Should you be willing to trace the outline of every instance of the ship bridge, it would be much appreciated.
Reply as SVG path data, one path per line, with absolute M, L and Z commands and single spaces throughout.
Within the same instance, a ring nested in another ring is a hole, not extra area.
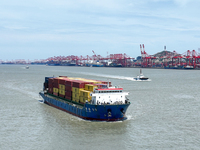
M 94 93 L 91 93 L 91 97 L 92 97 L 91 103 L 96 105 L 115 104 L 125 104 L 127 99 L 126 96 L 126 95 L 130 94 L 127 92 L 123 92 L 123 88 L 119 88 L 111 87 L 110 88 L 102 89 L 98 89 L 94 90 Z

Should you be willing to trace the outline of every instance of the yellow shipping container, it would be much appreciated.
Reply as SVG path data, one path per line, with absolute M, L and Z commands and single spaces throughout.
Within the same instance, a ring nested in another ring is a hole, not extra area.
M 89 90 L 88 87 L 89 84 L 85 84 L 85 90 L 89 91 L 87 90 Z
M 65 85 L 59 84 L 59 89 L 65 90 Z
M 78 92 L 78 88 L 74 87 L 72 87 L 72 93 L 77 93 Z
M 81 97 L 85 96 L 83 94 L 85 90 L 81 89 L 79 95 L 79 96 L 83 96 Z
M 80 90 L 80 92 L 79 96 L 86 97 L 90 96 L 91 91 L 85 90 Z
M 87 100 L 89 101 L 93 98 L 91 96 L 87 96 L 89 97 L 83 97 Z
M 72 101 L 76 101 L 76 98 L 72 97 Z
M 75 102 L 79 103 L 80 102 L 79 99 L 75 99 Z
M 79 99 L 79 94 L 77 93 L 72 93 L 72 98 Z
M 90 97 L 84 97 L 84 99 L 88 101 L 89 102 L 90 102 L 92 98 Z
M 85 89 L 83 88 L 72 87 L 72 93 L 76 93 L 80 94 L 80 91 Z
M 70 77 L 68 77 L 68 79 L 73 80 L 76 78 Z
M 59 89 L 59 94 L 64 95 L 65 95 L 65 90 Z
M 96 88 L 98 87 L 94 85 L 90 85 L 92 86 L 89 86 L 88 90 L 89 88 L 89 91 L 92 91 L 93 92 L 95 88 Z
M 73 78 L 74 80 L 78 80 L 88 82 L 90 82 L 94 84 L 99 84 L 103 82 L 99 81 L 90 79 L 80 78 Z M 71 77 L 71 79 L 72 79 L 72 78 Z
M 56 93 L 60 92 L 59 91 L 58 88 L 53 88 L 53 92 Z
M 103 82 L 99 81 L 95 81 L 92 83 L 97 84 L 101 84 Z
M 83 78 L 76 78 L 76 80 L 78 80 L 88 82 L 95 82 L 96 80 L 87 79 Z
M 85 90 L 93 92 L 96 87 L 97 89 L 97 86 L 95 85 L 90 84 L 86 84 L 85 86 Z
M 83 93 L 83 97 L 89 97 L 91 92 L 92 91 L 88 91 L 84 90 Z
M 79 95 L 75 93 L 72 93 L 72 101 L 77 101 L 75 100 L 79 99 Z
M 86 101 L 90 102 L 91 100 L 91 98 L 87 97 L 84 97 L 80 98 L 80 102 L 82 103 L 85 103 Z
M 84 103 L 84 97 L 80 96 L 79 99 L 81 103 Z

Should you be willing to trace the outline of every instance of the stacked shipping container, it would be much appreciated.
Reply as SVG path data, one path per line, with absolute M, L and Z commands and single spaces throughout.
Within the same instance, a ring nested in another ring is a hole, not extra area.
M 90 93 L 94 91 L 95 88 L 103 88 L 107 86 L 107 84 L 111 85 L 111 83 L 109 82 L 94 80 L 90 80 L 82 78 L 70 78 L 65 76 L 62 76 L 54 78 L 52 77 L 46 77 L 45 79 L 44 88 L 47 89 L 47 93 L 52 94 L 59 97 L 64 98 L 68 100 L 71 100 L 75 102 L 84 104 L 87 101 L 91 101 L 91 98 Z

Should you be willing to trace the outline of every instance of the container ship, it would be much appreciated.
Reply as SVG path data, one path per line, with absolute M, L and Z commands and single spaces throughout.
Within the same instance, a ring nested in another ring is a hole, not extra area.
M 126 92 L 123 92 L 123 88 L 115 86 L 112 86 L 110 82 L 80 78 L 74 77 L 61 76 L 57 77 L 45 77 L 43 91 L 39 92 L 39 93 L 44 100 L 44 103 L 64 111 L 68 113 L 86 120 L 95 121 L 122 121 L 127 119 L 126 115 L 125 115 L 128 108 L 130 104 L 129 100 L 127 96 L 130 93 Z

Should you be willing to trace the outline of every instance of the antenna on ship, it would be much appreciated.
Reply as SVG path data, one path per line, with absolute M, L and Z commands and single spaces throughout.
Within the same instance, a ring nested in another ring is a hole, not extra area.
M 109 89 L 109 84 L 110 80 L 108 79 L 107 86 Z

